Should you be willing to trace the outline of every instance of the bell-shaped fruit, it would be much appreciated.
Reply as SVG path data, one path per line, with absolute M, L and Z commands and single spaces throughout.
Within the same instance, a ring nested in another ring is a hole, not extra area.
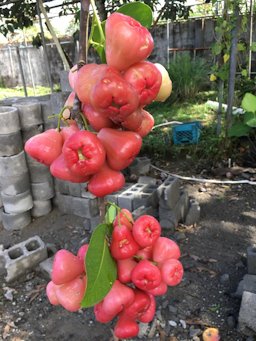
M 137 289 L 134 290 L 135 296 L 134 301 L 129 306 L 125 308 L 124 313 L 129 317 L 136 320 L 140 319 L 140 316 L 144 314 L 149 307 L 150 305 L 150 299 L 149 295 L 145 292 L 141 290 Z
M 141 260 L 132 271 L 132 281 L 135 285 L 139 289 L 147 291 L 153 289 L 159 285 L 162 282 L 161 273 L 158 267 L 149 261 L 147 260 Z
M 126 70 L 130 66 L 147 58 L 152 52 L 154 45 L 153 39 L 149 31 L 137 21 L 129 16 L 117 12 L 110 15 L 107 20 L 105 28 L 106 38 L 106 54 L 107 64 L 115 67 L 119 70 Z
M 125 285 L 119 282 L 121 281 L 116 280 L 108 294 L 105 297 L 102 302 L 102 310 L 108 315 L 110 315 L 115 316 L 121 312 L 124 308 L 132 303 L 135 297 L 133 289 L 132 289 L 126 285 Z
M 139 134 L 142 138 L 148 135 L 154 126 L 154 117 L 148 112 L 142 109 L 141 114 L 142 119 L 140 127 L 138 129 L 134 130 L 137 134 Z
M 78 311 L 81 307 L 81 303 L 85 293 L 86 287 L 86 280 L 85 276 L 78 276 L 78 277 L 74 279 L 69 282 L 62 285 L 56 288 L 56 296 L 60 304 L 67 310 L 71 312 L 73 312 Z
M 61 153 L 53 162 L 50 167 L 50 171 L 53 176 L 59 179 L 72 182 L 75 183 L 82 183 L 87 182 L 90 178 L 91 177 L 86 175 L 84 176 L 78 176 L 71 173 L 70 169 L 67 165 L 63 154 Z
M 139 331 L 139 327 L 135 320 L 128 317 L 127 317 L 125 313 L 121 313 L 123 314 L 120 314 L 118 320 L 114 329 L 114 335 L 119 339 L 126 339 L 130 338 L 135 337 L 138 335 Z
M 179 259 L 181 254 L 180 253 L 180 249 L 176 242 L 168 238 L 164 237 L 159 237 L 155 242 L 153 248 L 153 260 L 160 263 L 167 259 L 173 258 L 175 259 Z
M 139 129 L 142 123 L 143 117 L 142 113 L 142 109 L 140 108 L 139 108 L 136 110 L 128 116 L 121 122 L 122 127 L 126 129 L 126 130 L 135 131 Z
M 156 240 L 160 237 L 161 231 L 161 227 L 159 223 L 153 216 L 147 215 L 143 215 L 141 216 L 135 220 L 132 231 L 133 236 L 136 241 L 142 248 L 153 245 Z
M 88 190 L 93 194 L 98 197 L 103 197 L 119 190 L 123 187 L 125 183 L 125 179 L 123 174 L 119 171 L 114 170 L 112 169 L 105 163 L 102 167 L 96 174 L 92 176 L 88 184 Z
M 113 223 L 113 226 L 118 225 L 126 225 L 131 231 L 134 222 L 132 214 L 128 209 L 122 208 L 117 214 L 117 215 Z
M 150 294 L 149 293 L 150 300 L 150 304 L 147 310 L 142 314 L 141 314 L 139 318 L 140 322 L 147 323 L 151 322 L 153 319 L 155 314 L 156 308 L 156 301 L 154 296 Z
M 51 277 L 54 284 L 59 285 L 70 282 L 71 281 L 84 272 L 84 268 L 83 261 L 79 258 L 67 250 L 63 249 L 57 252 L 54 257 L 53 265 L 52 270 Z
M 60 304 L 58 300 L 56 295 L 56 291 L 57 285 L 56 285 L 51 281 L 47 284 L 46 289 L 46 294 L 49 300 L 52 305 L 58 305 Z
M 153 64 L 157 67 L 160 72 L 162 76 L 162 80 L 160 88 L 158 93 L 155 99 L 155 101 L 159 101 L 164 102 L 170 95 L 172 91 L 172 82 L 169 76 L 169 74 L 167 70 L 166 70 L 164 66 L 158 63 Z
M 156 296 L 161 296 L 165 295 L 168 289 L 168 287 L 166 283 L 162 281 L 160 284 L 160 285 L 153 289 L 147 291 L 148 293 L 153 295 Z
M 121 170 L 129 166 L 133 161 L 138 154 L 141 148 L 142 144 L 142 138 L 137 134 L 133 132 L 129 131 L 120 131 L 115 129 L 107 128 L 103 128 L 98 132 L 98 137 L 104 146 L 106 150 L 107 156 L 107 162 L 111 168 L 117 170 Z
M 152 63 L 148 61 L 143 61 L 129 67 L 124 74 L 124 79 L 130 84 L 131 84 L 138 94 L 139 98 L 139 105 L 144 106 L 150 104 L 156 97 L 159 91 L 162 81 L 162 77 L 160 72 L 156 66 Z
M 29 139 L 25 144 L 25 150 L 28 155 L 33 158 L 39 162 L 44 164 L 50 166 L 53 161 L 60 155 L 62 150 L 63 140 L 62 135 L 57 130 L 53 129 L 49 129 L 44 132 L 34 136 Z
M 95 131 L 99 131 L 101 129 L 105 127 L 113 128 L 115 126 L 114 122 L 109 119 L 109 118 L 93 109 L 93 107 L 89 104 L 83 104 L 82 107 L 82 112 L 85 117 L 89 123 L 89 124 Z
M 139 259 L 141 260 L 145 259 L 150 260 L 152 260 L 153 252 L 153 246 L 151 245 L 144 248 L 140 249 L 139 249 L 135 256 Z
M 65 142 L 63 146 L 63 154 L 67 165 L 72 173 L 79 176 L 91 175 L 95 173 L 100 170 L 104 163 L 106 157 L 106 153 L 103 145 L 96 135 L 91 132 L 87 131 L 78 131 L 68 138 Z
M 176 259 L 167 259 L 162 263 L 160 264 L 161 276 L 162 274 L 162 279 L 166 284 L 170 286 L 174 286 L 178 285 L 181 281 L 184 273 L 183 267 L 180 261 Z
M 131 275 L 132 271 L 137 264 L 137 263 L 134 259 L 130 258 L 126 258 L 128 259 L 118 260 L 117 262 L 117 266 L 118 278 L 121 283 L 127 283 L 131 282 Z
M 133 237 L 131 232 L 127 226 L 123 225 L 120 226 L 116 225 L 113 230 L 112 236 L 112 240 L 110 246 L 110 250 L 113 257 L 118 260 L 129 258 L 135 255 L 139 248 L 138 244 L 135 241 Z

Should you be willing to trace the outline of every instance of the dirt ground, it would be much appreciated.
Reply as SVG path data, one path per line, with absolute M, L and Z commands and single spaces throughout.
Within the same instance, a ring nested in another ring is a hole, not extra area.
M 219 328 L 222 341 L 242 341 L 248 339 L 237 331 L 237 321 L 240 304 L 240 300 L 233 295 L 239 282 L 247 271 L 246 266 L 246 248 L 256 242 L 256 187 L 247 185 L 236 185 L 228 186 L 185 183 L 187 190 L 199 201 L 201 208 L 201 214 L 200 223 L 194 227 L 189 227 L 180 225 L 175 233 L 171 235 L 165 230 L 165 235 L 176 239 L 181 248 L 182 254 L 181 260 L 184 266 L 185 272 L 184 279 L 179 286 L 169 289 L 168 294 L 157 299 L 158 307 L 155 321 L 144 327 L 145 331 L 141 339 L 165 340 L 172 341 L 202 340 L 202 331 L 208 326 L 213 326 Z M 59 307 L 51 306 L 48 301 L 45 294 L 45 287 L 48 281 L 37 271 L 33 271 L 13 283 L 1 282 L 0 291 L 0 340 L 15 341 L 27 340 L 36 341 L 46 340 L 107 341 L 113 339 L 112 332 L 113 324 L 100 324 L 95 321 L 92 309 L 83 310 L 76 313 L 70 313 Z M 53 243 L 58 248 L 64 248 L 76 252 L 80 245 L 89 239 L 89 234 L 82 227 L 83 219 L 74 216 L 61 214 L 55 208 L 49 215 L 35 220 L 21 232 L 10 233 L 0 226 L 0 243 L 6 248 L 35 235 L 39 235 L 45 243 Z M 8 296 L 7 292 L 13 294 Z

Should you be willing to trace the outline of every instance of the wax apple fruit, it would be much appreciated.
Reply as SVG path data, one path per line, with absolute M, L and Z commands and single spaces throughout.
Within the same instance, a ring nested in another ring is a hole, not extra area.
M 88 186 L 88 190 L 93 194 L 98 197 L 103 197 L 119 190 L 123 187 L 125 183 L 125 179 L 123 174 L 119 171 L 117 171 L 112 169 L 105 163 L 99 171 L 94 175 L 93 175 L 89 181 Z
M 139 98 L 139 105 L 144 106 L 150 104 L 155 98 L 159 92 L 162 81 L 162 77 L 160 72 L 156 66 L 152 63 L 148 61 L 143 61 L 129 67 L 124 74 L 124 79 L 135 89 L 138 94 Z
M 134 337 L 138 335 L 139 331 L 139 327 L 135 320 L 128 317 L 127 317 L 125 313 L 123 313 L 119 315 L 119 318 L 115 326 L 114 331 L 115 336 L 119 339 L 125 339 Z
M 79 310 L 81 306 L 81 302 L 85 293 L 86 287 L 86 281 L 85 276 L 78 276 L 78 277 L 69 282 L 57 287 L 55 291 L 56 295 L 57 298 L 60 304 L 67 310 L 71 312 L 74 312 Z
M 62 136 L 57 130 L 53 129 L 49 129 L 44 132 L 34 136 L 29 139 L 25 144 L 25 150 L 27 154 L 39 162 L 44 164 L 50 166 L 53 161 L 60 155 L 62 150 L 63 140 Z
M 127 283 L 131 282 L 131 277 L 132 271 L 137 264 L 137 262 L 131 258 L 126 258 L 128 259 L 118 260 L 117 263 L 117 267 L 118 277 L 119 281 L 123 283 Z
M 52 305 L 58 305 L 60 304 L 57 298 L 56 293 L 56 288 L 57 286 L 51 281 L 47 284 L 46 289 L 46 294 L 49 300 Z
M 153 295 L 149 294 L 150 300 L 150 304 L 148 308 L 144 313 L 140 315 L 139 320 L 144 323 L 148 323 L 152 321 L 154 317 L 156 309 L 156 304 L 155 297 Z
M 123 121 L 126 117 L 132 113 L 138 108 L 139 102 L 139 98 L 137 93 L 133 87 L 127 82 L 124 79 L 117 71 L 110 67 L 104 74 L 102 78 L 97 82 L 91 91 L 90 102 L 94 109 L 99 112 L 110 118 L 115 122 L 119 122 Z
M 112 237 L 112 239 L 110 247 L 111 253 L 114 258 L 118 260 L 129 258 L 135 255 L 139 248 L 138 244 L 135 241 L 130 230 L 129 229 L 126 225 L 116 225 L 113 230 Z
M 133 217 L 131 212 L 127 209 L 123 208 L 117 214 L 117 215 L 114 221 L 113 222 L 113 226 L 118 225 L 125 225 L 131 230 L 134 223 Z
M 97 136 L 105 147 L 107 155 L 107 161 L 111 168 L 117 170 L 121 170 L 127 167 L 133 161 L 140 150 L 142 145 L 142 141 L 141 137 L 137 134 L 133 132 L 127 131 L 121 131 L 109 128 L 104 128 L 100 130 Z
M 153 39 L 149 31 L 137 21 L 129 16 L 124 15 L 120 13 L 113 13 L 107 19 L 105 28 L 106 36 L 106 54 L 107 64 L 115 67 L 119 70 L 126 70 L 130 66 L 147 58 L 153 50 L 154 44 Z
M 161 282 L 162 280 L 160 271 L 156 265 L 147 260 L 141 260 L 133 270 L 132 273 L 132 281 L 138 289 L 145 290 L 145 291 L 153 289 L 158 286 Z
M 53 264 L 51 276 L 54 284 L 59 285 L 72 281 L 75 278 L 80 275 L 84 272 L 84 268 L 83 261 L 79 258 L 70 252 L 64 249 L 60 250 L 55 254 Z
M 143 313 L 145 313 L 148 308 L 149 308 L 150 302 L 150 298 L 148 294 L 141 290 L 137 289 L 134 290 L 135 297 L 133 302 L 127 307 L 126 307 L 124 312 L 126 316 L 131 318 L 135 320 L 138 320 Z
M 164 102 L 170 95 L 172 91 L 172 82 L 169 76 L 169 74 L 167 70 L 166 70 L 164 66 L 158 63 L 155 63 L 155 65 L 158 69 L 160 72 L 162 76 L 162 80 L 160 88 L 155 100 L 158 101 Z
M 173 258 L 176 259 L 180 258 L 180 249 L 178 245 L 172 240 L 168 238 L 164 237 L 159 237 L 155 242 L 153 248 L 153 260 L 156 262 L 162 262 L 167 259 Z
M 50 167 L 50 173 L 55 177 L 62 180 L 69 181 L 75 183 L 80 183 L 87 182 L 90 178 L 91 177 L 86 175 L 82 176 L 79 176 L 75 175 L 71 172 L 69 167 L 68 167 L 64 158 L 64 155 L 61 153 L 52 163 Z
M 133 236 L 136 241 L 142 248 L 153 245 L 156 240 L 160 237 L 161 231 L 161 227 L 158 221 L 153 217 L 149 215 L 142 215 L 135 221 L 133 227 L 132 232 Z
M 162 279 L 166 284 L 170 286 L 174 286 L 178 285 L 181 281 L 183 276 L 183 267 L 180 261 L 176 259 L 168 259 L 161 263 L 160 267 L 162 278 Z
M 92 132 L 86 131 L 78 131 L 68 138 L 65 142 L 63 146 L 63 153 L 65 161 L 71 172 L 75 175 L 81 176 L 90 175 L 100 170 L 104 163 L 106 155 L 105 150 L 100 140 Z
M 107 117 L 93 109 L 93 107 L 89 104 L 85 104 L 85 102 L 82 106 L 82 112 L 85 117 L 89 123 L 89 124 L 95 131 L 99 131 L 101 129 L 105 127 L 113 128 L 115 126 L 113 121 L 112 121 Z
M 102 302 L 102 308 L 105 313 L 109 315 L 116 315 L 122 311 L 124 307 L 128 306 L 129 305 L 133 302 L 135 296 L 134 293 L 133 289 L 132 289 L 116 280 L 108 294 L 105 297 Z

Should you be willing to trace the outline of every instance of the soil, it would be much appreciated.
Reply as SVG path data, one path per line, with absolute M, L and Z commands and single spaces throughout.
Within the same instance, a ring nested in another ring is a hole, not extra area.
M 180 285 L 169 289 L 167 295 L 157 298 L 157 312 L 155 321 L 143 327 L 147 330 L 141 337 L 142 340 L 166 340 L 173 341 L 202 340 L 201 332 L 209 326 L 218 328 L 223 341 L 242 341 L 248 339 L 238 331 L 237 322 L 240 305 L 240 300 L 234 296 L 238 283 L 247 271 L 246 264 L 246 248 L 256 242 L 256 202 L 255 187 L 247 185 L 206 185 L 185 182 L 185 188 L 200 202 L 201 212 L 200 223 L 196 226 L 189 226 L 179 225 L 174 235 L 164 231 L 165 235 L 176 239 L 182 251 L 182 261 L 185 271 L 184 279 Z M 112 330 L 114 323 L 104 325 L 95 321 L 92 309 L 82 310 L 76 313 L 70 313 L 59 307 L 50 305 L 45 294 L 45 287 L 48 281 L 39 271 L 35 270 L 28 273 L 13 283 L 6 283 L 2 281 L 0 288 L 0 340 L 15 341 L 27 340 L 36 341 L 46 340 L 51 341 L 91 340 L 104 341 L 113 340 Z M 0 242 L 6 248 L 35 235 L 39 235 L 45 243 L 52 243 L 58 248 L 65 248 L 75 253 L 80 245 L 91 238 L 89 234 L 83 227 L 83 219 L 75 216 L 62 214 L 55 208 L 49 215 L 35 220 L 20 232 L 11 233 L 0 227 Z M 11 297 L 5 294 L 12 292 Z

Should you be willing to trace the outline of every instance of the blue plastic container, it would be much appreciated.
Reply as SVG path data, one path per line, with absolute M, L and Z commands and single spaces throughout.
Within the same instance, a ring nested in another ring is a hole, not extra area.
M 190 122 L 177 125 L 173 126 L 172 131 L 173 141 L 175 145 L 186 144 L 194 144 L 198 143 L 201 131 L 202 126 L 200 122 L 198 121 L 192 121 L 194 122 Z

